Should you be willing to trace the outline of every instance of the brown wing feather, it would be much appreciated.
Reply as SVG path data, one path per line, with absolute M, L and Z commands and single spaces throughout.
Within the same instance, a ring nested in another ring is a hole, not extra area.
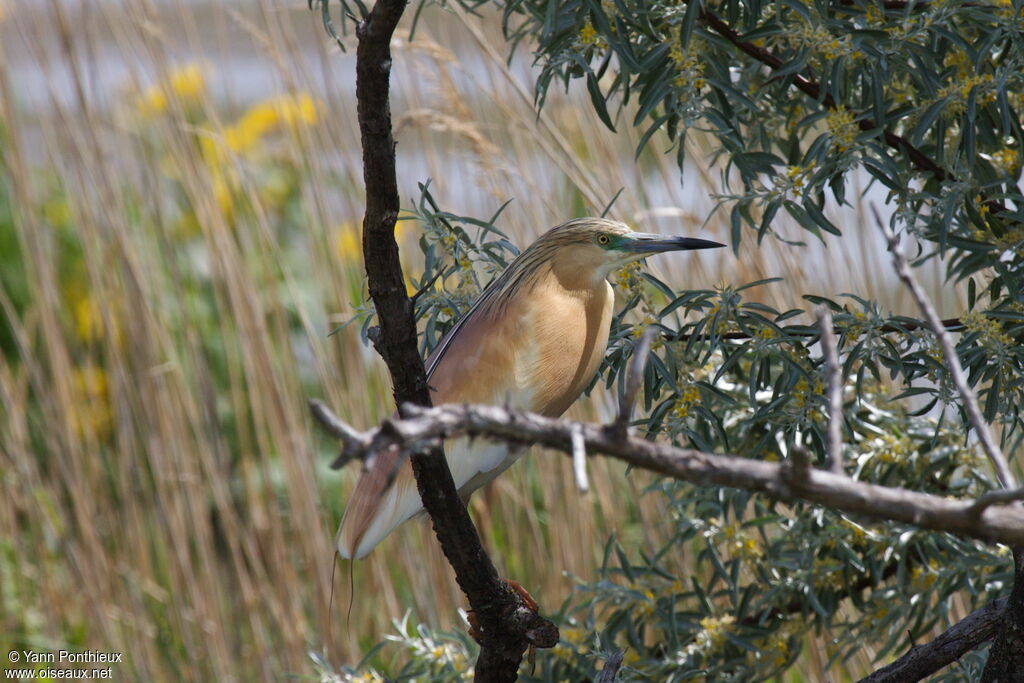
M 337 536 L 337 544 L 343 556 L 352 557 L 376 513 L 384 494 L 392 484 L 396 471 L 401 465 L 402 455 L 396 446 L 378 454 L 369 468 L 362 473 L 348 502 Z

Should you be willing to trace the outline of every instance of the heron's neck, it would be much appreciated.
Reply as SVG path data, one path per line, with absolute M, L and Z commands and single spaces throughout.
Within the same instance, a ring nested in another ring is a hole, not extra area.
M 550 260 L 547 265 L 548 277 L 552 278 L 564 289 L 585 297 L 589 297 L 596 293 L 603 293 L 606 288 L 606 282 L 613 266 L 602 263 L 595 263 L 583 255 L 566 250 Z

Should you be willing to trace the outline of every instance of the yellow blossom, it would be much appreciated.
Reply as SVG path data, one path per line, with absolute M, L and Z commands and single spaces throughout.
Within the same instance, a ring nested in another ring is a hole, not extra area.
M 672 409 L 673 416 L 679 419 L 683 419 L 689 415 L 691 407 L 700 402 L 700 392 L 698 387 L 692 384 L 683 388 Z
M 362 254 L 359 234 L 356 228 L 350 224 L 345 224 L 338 229 L 335 239 L 335 250 L 340 260 L 344 263 L 357 263 L 361 260 Z
M 852 112 L 844 107 L 840 107 L 829 112 L 826 118 L 826 122 L 830 133 L 833 139 L 833 143 L 839 151 L 844 151 L 849 148 L 853 144 L 859 129 L 858 125 Z
M 228 149 L 236 153 L 243 153 L 250 150 L 268 134 L 282 128 L 292 128 L 311 125 L 317 123 L 319 105 L 309 94 L 299 94 L 274 97 L 257 103 L 248 109 L 237 122 L 224 131 L 224 140 Z
M 1002 171 L 1009 174 L 1013 174 L 1020 168 L 1021 162 L 1019 151 L 1010 147 L 1004 147 L 991 154 L 991 158 L 994 164 Z
M 579 40 L 585 45 L 597 45 L 599 41 L 598 34 L 591 22 L 587 20 L 579 32 Z
M 880 7 L 874 4 L 868 4 L 865 10 L 864 17 L 865 21 L 869 24 L 874 25 L 881 24 L 884 20 L 884 15 Z
M 155 117 L 167 111 L 170 100 L 175 99 L 184 105 L 192 104 L 199 101 L 205 93 L 206 89 L 205 77 L 200 66 L 194 63 L 190 63 L 170 70 L 165 79 L 145 89 L 138 99 L 136 106 L 138 113 L 144 117 Z
M 75 367 L 72 374 L 73 411 L 70 415 L 71 426 L 80 438 L 90 435 L 103 439 L 109 435 L 113 422 L 113 414 L 110 403 L 107 374 L 103 369 L 92 364 Z
M 706 644 L 709 650 L 714 651 L 721 647 L 726 641 L 727 635 L 735 621 L 734 617 L 730 615 L 720 617 L 716 617 L 708 616 L 701 619 L 700 624 L 703 630 L 698 636 L 699 641 L 703 635 L 706 639 Z
M 1013 346 L 1013 338 L 1004 331 L 1002 326 L 997 320 L 989 318 L 982 313 L 973 311 L 961 317 L 961 322 L 967 331 L 979 335 L 978 342 L 988 348 L 993 349 L 1003 346 Z
M 577 627 L 561 628 L 560 637 L 560 643 L 553 648 L 555 656 L 567 660 L 572 659 L 577 653 L 582 654 L 587 652 L 586 640 L 588 633 L 585 629 Z

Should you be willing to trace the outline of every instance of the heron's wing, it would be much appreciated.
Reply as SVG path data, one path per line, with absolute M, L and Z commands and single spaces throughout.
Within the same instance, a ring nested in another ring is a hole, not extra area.
M 432 355 L 429 364 L 431 373 L 428 379 L 434 404 L 460 402 L 501 403 L 509 401 L 516 405 L 513 338 L 520 333 L 514 316 L 503 316 L 500 323 L 477 308 L 466 315 Z M 422 509 L 409 460 L 394 448 L 379 454 L 361 476 L 347 506 L 337 538 L 338 549 L 342 556 L 358 558 L 366 554 L 392 530 Z M 446 455 L 456 486 L 461 489 L 480 472 L 487 472 L 503 464 L 508 454 L 508 447 L 479 441 L 471 446 L 455 439 L 447 445 Z

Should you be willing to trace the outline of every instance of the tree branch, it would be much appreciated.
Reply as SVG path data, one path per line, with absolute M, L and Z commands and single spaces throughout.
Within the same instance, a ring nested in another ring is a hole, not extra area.
M 930 329 L 927 324 L 908 323 L 888 324 L 878 327 L 877 331 L 882 333 L 905 332 L 911 332 L 921 329 Z M 751 338 L 751 333 L 736 331 L 716 335 L 718 339 L 738 340 Z M 802 329 L 793 330 L 789 327 L 781 327 L 786 333 L 796 337 L 811 337 L 819 333 L 812 330 Z M 964 327 L 958 317 L 941 320 L 943 327 L 947 330 L 952 330 Z M 687 341 L 694 335 L 691 333 L 674 335 L 666 334 L 662 337 L 666 341 Z M 700 332 L 701 336 L 710 337 L 708 332 Z M 833 333 L 839 332 L 834 327 Z M 805 326 L 792 326 L 802 328 Z
M 954 344 L 951 337 L 943 326 L 935 308 L 914 276 L 906 256 L 894 232 L 883 223 L 875 207 L 871 205 L 875 220 L 886 236 L 896 272 L 913 296 L 938 341 L 949 371 L 950 377 L 959 391 L 965 412 L 971 425 L 974 429 L 1003 487 L 1010 488 L 1016 487 L 1017 483 L 1002 452 L 981 412 L 975 394 L 969 385 Z
M 378 0 L 364 21 L 357 25 L 356 97 L 362 147 L 366 205 L 363 227 L 363 251 L 370 293 L 381 324 L 374 341 L 391 374 L 395 399 L 401 413 L 408 404 L 431 405 L 424 366 L 418 351 L 413 302 L 407 297 L 394 230 L 399 208 L 389 94 L 391 61 L 390 40 L 406 6 L 406 0 Z M 522 656 L 528 646 L 551 647 L 558 641 L 557 628 L 528 607 L 519 595 L 502 582 L 484 548 L 456 489 L 440 444 L 435 444 L 427 451 L 414 451 L 410 459 L 423 505 L 430 517 L 439 542 L 480 624 L 481 649 L 475 672 L 481 681 L 515 681 Z M 322 419 L 328 412 L 324 406 L 313 414 Z M 354 454 L 359 450 L 345 446 L 341 452 Z
M 936 672 L 995 637 L 1003 610 L 1008 602 L 1008 598 L 1001 598 L 976 610 L 927 644 L 916 646 L 897 660 L 862 679 L 859 683 L 904 683 L 908 681 L 917 681 Z
M 844 474 L 842 451 L 843 445 L 841 432 L 843 417 L 843 407 L 842 398 L 843 386 L 842 375 L 835 336 L 832 323 L 832 316 L 826 307 L 822 306 L 817 309 L 817 317 L 821 335 L 820 341 L 827 371 L 828 420 L 827 433 L 827 450 L 829 468 L 833 473 Z
M 790 464 L 766 462 L 737 456 L 711 454 L 632 437 L 620 438 L 611 427 L 558 419 L 492 406 L 450 404 L 431 408 L 406 405 L 407 418 L 388 421 L 387 428 L 374 430 L 373 450 L 396 446 L 412 450 L 442 439 L 461 435 L 478 436 L 515 444 L 538 444 L 571 454 L 573 430 L 581 430 L 588 455 L 602 453 L 643 469 L 700 485 L 733 487 L 765 493 L 785 501 L 802 500 L 847 513 L 882 520 L 890 520 L 988 541 L 1014 545 L 1024 543 L 1024 510 L 1017 506 L 990 506 L 977 513 L 973 500 L 955 500 L 895 487 L 879 486 L 811 467 L 794 471 Z

